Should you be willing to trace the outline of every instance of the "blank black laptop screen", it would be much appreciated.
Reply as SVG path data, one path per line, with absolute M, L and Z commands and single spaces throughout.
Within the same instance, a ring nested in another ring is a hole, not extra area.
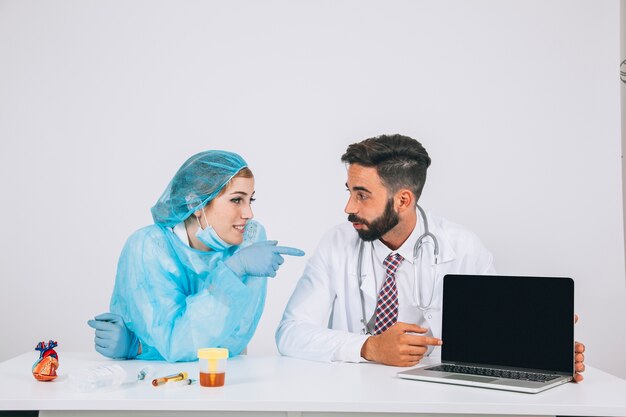
M 456 275 L 445 275 L 444 280 L 442 347 L 442 361 L 469 364 L 491 365 L 573 373 L 574 337 L 574 281 L 570 278 L 556 278 Z

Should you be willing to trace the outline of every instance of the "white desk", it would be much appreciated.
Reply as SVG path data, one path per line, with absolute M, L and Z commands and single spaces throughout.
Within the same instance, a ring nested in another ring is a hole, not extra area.
M 40 410 L 40 416 L 168 416 L 172 415 L 195 416 L 282 416 L 359 415 L 366 412 L 371 417 L 388 413 L 401 413 L 440 416 L 469 414 L 510 415 L 626 416 L 626 381 L 589 366 L 582 384 L 571 383 L 537 394 L 525 394 L 398 379 L 396 373 L 403 369 L 375 364 L 327 364 L 274 356 L 267 357 L 241 356 L 228 361 L 225 386 L 220 388 L 205 388 L 196 384 L 184 387 L 154 387 L 149 383 L 125 383 L 116 391 L 88 393 L 73 392 L 68 385 L 67 375 L 75 370 L 112 362 L 95 353 L 75 353 L 59 352 L 60 359 L 59 378 L 52 382 L 38 382 L 32 377 L 31 368 L 38 354 L 34 351 L 0 363 L 0 410 Z M 172 364 L 151 361 L 160 376 L 185 370 L 197 379 L 197 362 Z M 117 361 L 132 377 L 149 362 L 135 361 Z

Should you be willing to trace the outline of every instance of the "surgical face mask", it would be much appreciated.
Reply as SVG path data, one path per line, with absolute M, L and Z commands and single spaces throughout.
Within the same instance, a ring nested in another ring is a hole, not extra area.
M 228 243 L 221 238 L 219 236 L 215 230 L 208 223 L 205 215 L 204 210 L 202 210 L 207 226 L 206 228 L 202 229 L 201 223 L 199 221 L 197 217 L 199 228 L 196 233 L 196 237 L 204 244 L 211 249 L 215 251 L 224 251 L 235 245 Z

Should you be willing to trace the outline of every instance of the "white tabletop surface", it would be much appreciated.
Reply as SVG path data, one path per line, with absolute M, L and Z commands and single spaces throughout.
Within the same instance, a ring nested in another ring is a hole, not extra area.
M 81 353 L 59 352 L 59 377 L 53 382 L 37 382 L 32 375 L 31 368 L 39 354 L 33 351 L 0 363 L 0 410 L 145 410 L 341 412 L 484 414 L 545 415 L 626 416 L 626 381 L 591 367 L 585 373 L 585 381 L 579 384 L 569 383 L 538 394 L 528 394 L 406 380 L 396 377 L 397 372 L 406 369 L 370 363 L 321 363 L 276 356 L 241 356 L 227 360 L 226 386 L 219 388 L 205 388 L 196 384 L 183 387 L 164 386 L 154 387 L 149 383 L 127 382 L 117 389 L 109 392 L 82 393 L 73 391 L 68 383 L 68 374 L 79 369 L 115 362 L 128 372 L 129 378 L 134 378 L 138 370 L 149 364 L 155 367 L 157 376 L 186 371 L 194 378 L 198 377 L 198 362 L 177 363 L 130 361 L 111 361 L 95 353 Z

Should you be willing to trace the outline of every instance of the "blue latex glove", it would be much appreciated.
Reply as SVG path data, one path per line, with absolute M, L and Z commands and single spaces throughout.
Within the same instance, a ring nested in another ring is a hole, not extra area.
M 244 248 L 237 252 L 224 262 L 234 273 L 241 277 L 244 275 L 267 277 L 268 276 L 275 277 L 277 271 L 284 261 L 282 254 L 294 256 L 302 256 L 306 253 L 299 249 L 283 246 L 277 246 L 277 241 L 262 241 L 253 244 Z
M 88 325 L 95 329 L 95 350 L 105 356 L 114 359 L 133 359 L 138 355 L 139 340 L 134 333 L 127 328 L 121 316 L 111 313 L 104 313 L 95 317 L 95 320 L 88 320 Z

